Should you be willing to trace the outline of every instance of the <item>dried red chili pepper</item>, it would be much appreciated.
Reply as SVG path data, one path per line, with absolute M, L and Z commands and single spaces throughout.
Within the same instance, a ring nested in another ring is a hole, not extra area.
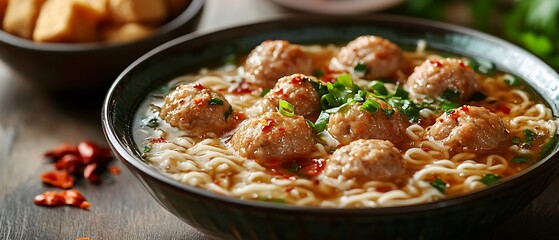
M 49 206 L 58 206 L 67 205 L 77 207 L 84 209 L 89 209 L 90 205 L 85 198 L 78 190 L 74 189 L 62 191 L 56 192 L 52 192 L 48 191 L 38 195 L 34 198 L 34 202 L 36 205 Z
M 105 163 L 112 158 L 112 154 L 110 150 L 108 149 L 102 148 L 93 143 L 89 141 L 83 141 L 78 144 L 77 148 L 80 154 L 83 159 L 84 164 L 88 164 L 93 162 L 100 163 Z
M 65 155 L 61 158 L 55 163 L 55 168 L 58 170 L 64 170 L 71 174 L 75 176 L 79 176 L 82 175 L 84 165 L 81 156 L 77 156 L 72 154 L 68 154 L 66 155 Z
M 49 184 L 53 186 L 61 188 L 66 189 L 70 188 L 74 186 L 74 178 L 66 171 L 51 171 L 45 173 L 41 175 L 41 181 L 44 183 Z
M 44 156 L 49 158 L 51 160 L 56 161 L 64 156 L 68 154 L 77 155 L 79 155 L 78 148 L 75 146 L 65 143 L 63 143 L 56 148 L 45 153 Z
M 84 169 L 84 175 L 83 173 L 84 178 L 89 180 L 91 183 L 98 184 L 101 182 L 98 165 L 97 163 L 89 163 Z

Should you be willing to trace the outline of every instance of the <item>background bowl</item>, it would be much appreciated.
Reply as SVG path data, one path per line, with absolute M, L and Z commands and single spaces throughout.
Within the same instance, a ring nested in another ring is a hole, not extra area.
M 220 238 L 251 239 L 416 239 L 467 238 L 476 233 L 487 231 L 517 213 L 540 193 L 558 173 L 557 146 L 553 149 L 552 154 L 525 171 L 488 187 L 466 195 L 435 202 L 409 206 L 379 208 L 333 209 L 302 207 L 236 199 L 219 195 L 180 183 L 164 175 L 160 171 L 141 160 L 141 153 L 133 139 L 131 127 L 134 112 L 148 92 L 175 77 L 187 73 L 196 71 L 201 67 L 220 65 L 229 54 L 244 54 L 266 39 L 285 39 L 299 44 L 347 42 L 360 35 L 367 34 L 379 35 L 389 39 L 404 47 L 413 47 L 419 39 L 427 40 L 429 48 L 465 56 L 483 58 L 494 62 L 499 69 L 518 75 L 534 88 L 550 106 L 555 116 L 558 116 L 559 96 L 559 77 L 556 72 L 532 55 L 518 47 L 482 33 L 446 24 L 394 16 L 378 15 L 364 17 L 324 18 L 309 16 L 290 16 L 265 22 L 228 29 L 208 34 L 194 33 L 169 42 L 145 55 L 128 67 L 118 78 L 108 93 L 104 103 L 102 118 L 105 134 L 115 154 L 133 173 L 156 200 L 168 210 L 200 231 Z
M 78 91 L 96 89 L 107 89 L 110 84 L 126 66 L 148 51 L 174 38 L 191 32 L 197 25 L 205 0 L 192 0 L 184 11 L 178 16 L 161 26 L 148 36 L 138 40 L 121 43 L 74 43 L 70 44 L 56 43 L 38 43 L 0 31 L 0 58 L 12 69 L 26 79 L 49 91 L 58 92 Z

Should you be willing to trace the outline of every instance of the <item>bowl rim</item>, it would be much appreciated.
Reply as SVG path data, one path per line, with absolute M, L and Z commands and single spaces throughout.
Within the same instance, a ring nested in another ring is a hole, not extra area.
M 301 25 L 309 25 L 316 21 L 324 20 L 320 15 L 308 14 L 288 14 L 280 16 L 274 16 L 267 19 L 246 24 L 237 25 L 216 30 L 198 31 L 176 38 L 157 47 L 140 57 L 126 68 L 116 79 L 108 91 L 103 103 L 101 120 L 104 134 L 107 140 L 113 149 L 128 165 L 158 181 L 183 191 L 209 199 L 246 208 L 278 211 L 293 213 L 305 213 L 342 216 L 366 216 L 399 215 L 431 211 L 452 206 L 461 205 L 522 184 L 524 179 L 528 179 L 545 171 L 550 171 L 552 166 L 558 165 L 559 161 L 556 156 L 559 150 L 557 146 L 548 156 L 521 172 L 489 186 L 467 193 L 435 201 L 418 204 L 380 207 L 341 208 L 330 208 L 311 206 L 299 206 L 288 204 L 281 204 L 259 201 L 244 200 L 211 192 L 207 190 L 182 183 L 164 175 L 160 170 L 156 169 L 137 157 L 127 149 L 123 142 L 119 140 L 115 132 L 115 126 L 112 125 L 111 104 L 124 81 L 125 77 L 134 71 L 136 67 L 161 52 L 180 44 L 185 44 L 189 41 L 198 38 L 207 38 L 215 35 L 228 33 L 255 28 L 259 29 L 266 26 L 282 29 L 286 21 L 306 21 Z M 540 65 L 547 73 L 553 75 L 559 82 L 559 75 L 547 64 L 531 53 L 516 45 L 497 37 L 468 28 L 447 23 L 404 16 L 387 14 L 371 14 L 366 16 L 343 16 L 346 21 L 362 23 L 366 21 L 389 22 L 399 24 L 408 24 L 425 27 L 450 33 L 456 33 L 469 36 L 490 42 L 499 44 L 507 49 L 513 49 Z M 556 107 L 552 107 L 553 114 L 556 118 L 558 111 Z
M 177 29 L 195 18 L 198 13 L 202 10 L 206 0 L 190 0 L 189 4 L 180 14 L 164 24 L 156 28 L 154 32 L 145 37 L 136 40 L 120 42 L 104 42 L 100 41 L 96 42 L 78 43 L 39 43 L 32 40 L 16 36 L 6 32 L 0 29 L 0 42 L 15 46 L 19 48 L 36 51 L 59 52 L 84 52 L 104 50 L 113 50 L 113 49 L 128 45 L 133 46 L 139 45 L 160 37 Z

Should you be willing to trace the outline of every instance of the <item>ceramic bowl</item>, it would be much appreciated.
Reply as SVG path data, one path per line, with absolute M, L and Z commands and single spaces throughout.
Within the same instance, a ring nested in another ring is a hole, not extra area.
M 374 15 L 358 17 L 330 18 L 307 16 L 291 16 L 253 24 L 231 28 L 207 34 L 193 34 L 184 36 L 162 45 L 137 60 L 120 75 L 106 96 L 102 113 L 103 126 L 107 139 L 115 154 L 138 179 L 149 193 L 166 209 L 201 232 L 223 239 L 435 239 L 467 238 L 489 231 L 515 214 L 532 201 L 558 175 L 557 145 L 553 149 L 551 155 L 519 174 L 472 193 L 435 202 L 406 206 L 374 208 L 339 209 L 304 207 L 235 199 L 183 184 L 170 178 L 142 160 L 141 153 L 133 139 L 131 127 L 132 117 L 140 103 L 151 90 L 177 76 L 196 71 L 202 67 L 219 65 L 231 53 L 245 54 L 263 41 L 269 39 L 285 39 L 298 44 L 347 42 L 360 35 L 369 34 L 384 36 L 402 46 L 415 46 L 419 39 L 427 41 L 430 49 L 453 53 L 458 55 L 483 58 L 494 62 L 499 69 L 521 76 L 550 106 L 555 116 L 559 115 L 559 75 L 540 60 L 524 50 L 497 38 L 471 30 L 446 24 L 396 16 Z
M 104 92 L 122 71 L 135 60 L 150 50 L 172 39 L 183 35 L 192 32 L 197 25 L 205 0 L 192 0 L 181 14 L 160 27 L 147 37 L 133 41 L 121 43 L 71 43 L 67 44 L 57 43 L 38 43 L 0 31 L 0 58 L 12 69 L 23 78 L 37 85 L 41 88 L 54 92 L 85 91 L 102 88 Z

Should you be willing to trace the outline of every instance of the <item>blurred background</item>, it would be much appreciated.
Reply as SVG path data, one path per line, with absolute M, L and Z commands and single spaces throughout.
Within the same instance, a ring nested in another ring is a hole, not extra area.
M 388 12 L 402 13 L 408 15 L 453 23 L 469 27 L 498 36 L 523 47 L 541 58 L 557 70 L 559 69 L 559 26 L 559 0 L 408 0 L 404 4 Z

